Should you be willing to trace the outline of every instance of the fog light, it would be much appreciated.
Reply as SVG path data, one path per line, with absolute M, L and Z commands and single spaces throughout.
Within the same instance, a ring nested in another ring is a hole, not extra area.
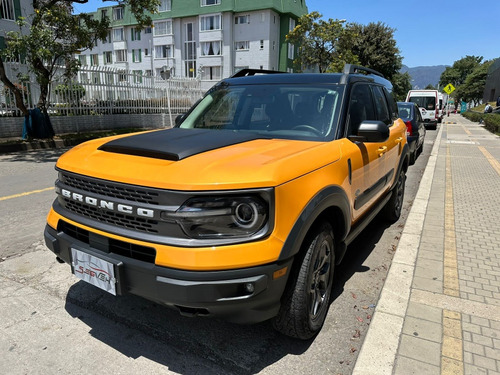
M 253 293 L 255 289 L 255 287 L 253 283 L 245 283 L 244 286 L 245 291 L 248 293 Z

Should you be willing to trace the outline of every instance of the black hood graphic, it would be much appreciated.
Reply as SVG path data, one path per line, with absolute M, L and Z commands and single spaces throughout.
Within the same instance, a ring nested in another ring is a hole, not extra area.
M 129 136 L 111 141 L 100 146 L 98 149 L 103 151 L 131 155 L 175 161 L 181 160 L 191 156 L 212 150 L 261 138 L 263 138 L 255 134 L 246 134 L 223 130 L 191 129 L 172 128 L 160 131 L 152 132 Z

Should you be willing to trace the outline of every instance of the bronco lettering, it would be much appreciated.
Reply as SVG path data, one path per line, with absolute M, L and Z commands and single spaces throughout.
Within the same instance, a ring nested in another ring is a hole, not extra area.
M 154 217 L 154 210 L 149 209 L 141 207 L 135 207 L 128 205 L 115 203 L 115 202 L 98 199 L 94 197 L 86 196 L 70 191 L 66 189 L 61 189 L 61 195 L 66 198 L 83 203 L 94 207 L 106 209 L 112 211 L 116 211 L 127 214 L 134 214 L 138 216 L 152 218 Z

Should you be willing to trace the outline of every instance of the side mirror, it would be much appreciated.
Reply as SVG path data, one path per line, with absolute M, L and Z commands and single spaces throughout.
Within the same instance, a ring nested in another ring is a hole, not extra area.
M 348 137 L 351 141 L 365 142 L 368 143 L 375 143 L 384 142 L 388 140 L 390 135 L 389 127 L 385 123 L 381 121 L 370 121 L 366 120 L 368 121 L 364 121 L 360 124 L 356 135 Z
M 185 118 L 186 117 L 186 113 L 182 113 L 184 114 L 178 114 L 180 115 L 176 116 L 175 121 L 175 126 L 177 126 L 181 124 Z

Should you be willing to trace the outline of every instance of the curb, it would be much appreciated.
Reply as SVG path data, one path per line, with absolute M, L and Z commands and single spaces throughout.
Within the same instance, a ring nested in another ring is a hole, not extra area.
M 22 151 L 26 151 L 46 149 L 51 149 L 69 147 L 74 146 L 84 141 L 85 140 L 69 140 L 57 139 L 55 140 L 46 140 L 28 141 L 17 143 L 10 143 L 0 144 L 0 154 L 10 153 Z
M 362 346 L 353 371 L 352 375 L 392 375 L 404 321 L 410 297 L 412 281 L 426 212 L 442 136 L 443 126 L 440 126 L 439 131 L 417 192 L 416 196 L 409 214 L 393 259 L 367 334 Z

